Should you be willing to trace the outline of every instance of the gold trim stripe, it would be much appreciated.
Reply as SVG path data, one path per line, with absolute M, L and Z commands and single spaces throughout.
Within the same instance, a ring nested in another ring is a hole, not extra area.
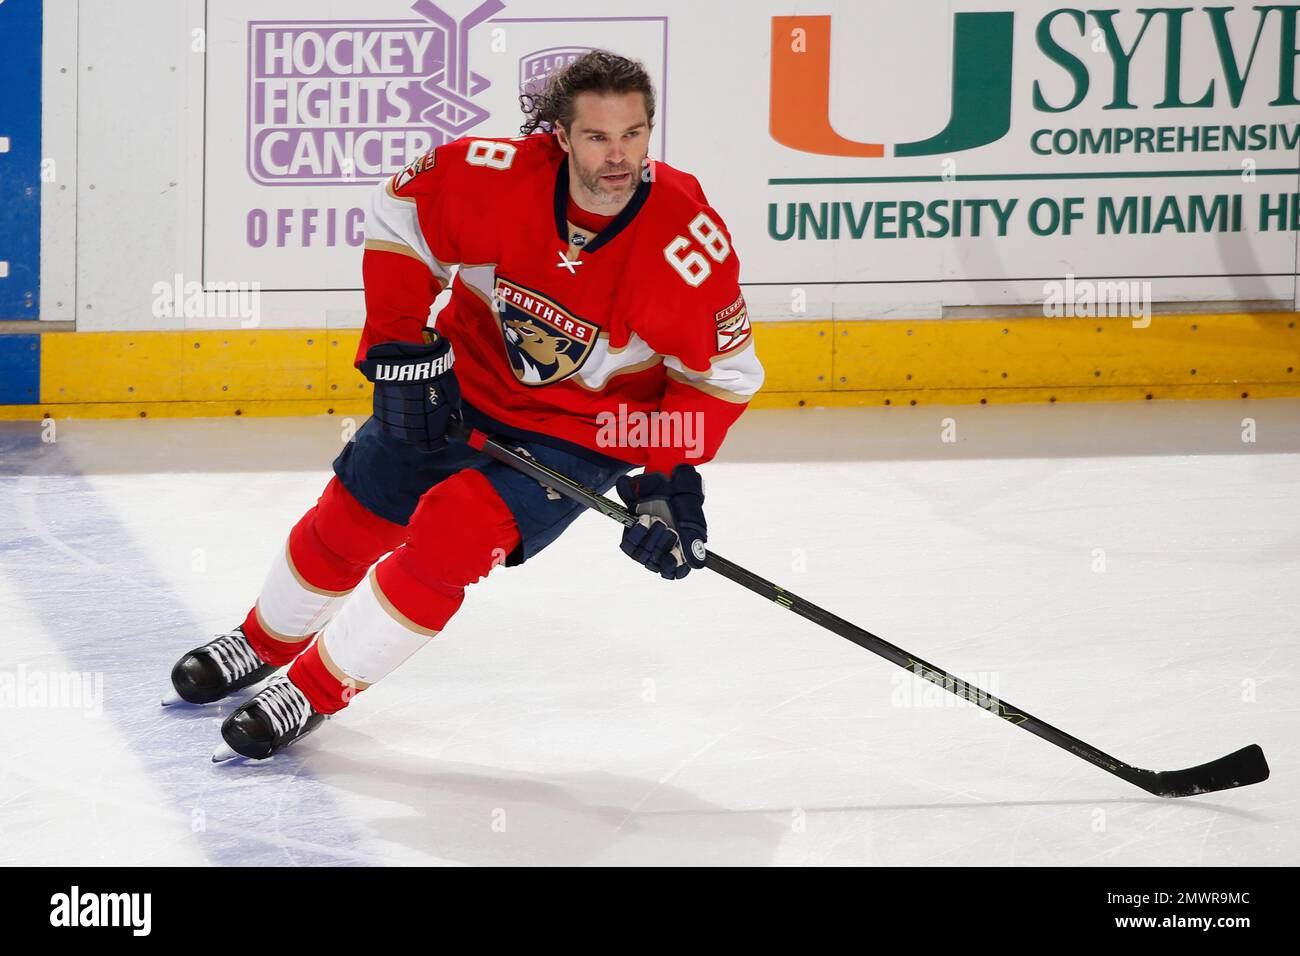
M 668 367 L 666 371 L 669 379 L 692 387 L 711 396 L 733 404 L 748 404 L 753 396 L 742 396 L 721 387 L 704 382 L 693 380 L 683 374 Z
M 427 266 L 426 262 L 418 252 L 408 245 L 386 240 L 366 239 L 363 248 L 367 250 L 389 252 L 409 257 Z
M 311 634 L 306 635 L 294 636 L 285 635 L 273 630 L 267 626 L 265 619 L 260 609 L 260 599 L 255 603 L 254 614 L 259 625 L 266 634 L 273 639 L 279 642 L 291 644 L 298 644 L 310 638 Z
M 368 577 L 375 596 L 380 605 L 391 618 L 404 628 L 413 632 L 429 637 L 437 636 L 439 631 L 423 627 L 412 621 L 399 611 L 383 593 L 377 582 L 376 575 L 372 569 Z
M 396 200 L 416 205 L 416 198 L 397 195 L 393 188 L 393 178 L 391 177 L 387 180 L 386 192 L 388 196 Z
M 662 356 L 654 355 L 641 362 L 618 368 L 609 374 L 605 380 L 605 384 L 598 388 L 590 385 L 583 381 L 581 375 L 581 370 L 573 376 L 572 381 L 585 390 L 598 393 L 608 386 L 609 381 L 621 375 L 632 374 L 652 368 L 662 363 Z
M 719 362 L 724 361 L 743 354 L 755 347 L 752 333 L 740 348 L 727 351 L 711 357 L 710 361 L 711 365 L 715 365 Z
M 319 656 L 327 671 L 337 680 L 354 688 L 358 692 L 369 688 L 373 684 L 358 679 L 344 672 L 333 659 L 328 652 L 326 641 L 328 634 L 328 628 L 316 643 Z
M 296 582 L 305 590 L 311 593 L 330 598 L 336 598 L 345 596 L 350 593 L 352 589 L 340 591 L 329 591 L 314 586 L 305 580 L 296 567 L 292 558 L 288 540 L 285 542 L 285 559 Z

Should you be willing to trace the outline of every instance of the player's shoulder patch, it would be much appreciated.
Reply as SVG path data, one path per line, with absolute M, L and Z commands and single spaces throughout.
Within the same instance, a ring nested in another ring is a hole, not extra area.
M 753 333 L 742 291 L 731 304 L 715 313 L 717 352 L 722 353 L 734 351 L 748 342 Z
M 400 190 L 420 174 L 435 167 L 437 147 L 432 147 L 424 154 L 406 166 L 393 177 L 391 183 L 391 189 L 394 193 Z

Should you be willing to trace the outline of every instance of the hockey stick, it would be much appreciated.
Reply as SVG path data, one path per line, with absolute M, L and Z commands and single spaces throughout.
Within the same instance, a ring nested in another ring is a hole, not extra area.
M 997 698 L 857 626 L 709 551 L 705 567 L 956 695 L 1150 793 L 1162 797 L 1180 797 L 1240 787 L 1264 781 L 1269 777 L 1269 768 L 1261 748 L 1256 743 L 1206 764 L 1175 771 L 1153 771 L 1130 766 L 1019 708 Z M 557 472 L 514 451 L 477 430 L 454 421 L 449 432 L 503 464 L 530 477 L 574 501 L 630 527 L 637 519 L 619 504 Z

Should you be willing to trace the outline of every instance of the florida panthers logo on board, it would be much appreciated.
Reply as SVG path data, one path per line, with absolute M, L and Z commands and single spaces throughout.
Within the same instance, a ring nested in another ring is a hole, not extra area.
M 508 360 L 517 379 L 523 384 L 531 386 L 550 385 L 570 377 L 583 366 L 598 339 L 599 326 L 574 316 L 554 301 L 498 275 L 494 290 L 494 300 Z
M 538 50 L 522 58 L 519 62 L 520 71 L 519 84 L 521 92 L 534 96 L 542 91 L 548 78 L 594 48 L 585 46 L 558 46 Z

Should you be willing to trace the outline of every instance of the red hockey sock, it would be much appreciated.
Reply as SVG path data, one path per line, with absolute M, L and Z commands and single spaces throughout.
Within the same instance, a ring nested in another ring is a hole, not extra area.
M 410 649 L 442 629 L 463 603 L 465 586 L 482 578 L 520 543 L 512 513 L 482 473 L 469 469 L 446 480 L 426 494 L 410 523 L 408 541 L 376 566 L 373 582 L 363 581 L 318 640 L 295 660 L 288 674 L 319 713 L 336 713 L 371 682 L 381 678 L 408 655 L 392 656 L 394 627 L 404 635 L 398 643 Z M 339 656 L 337 664 L 331 656 L 331 647 Z
M 288 559 L 299 586 L 319 594 L 349 592 L 364 576 L 369 567 L 383 554 L 398 546 L 407 534 L 407 528 L 375 515 L 358 502 L 336 477 L 331 479 L 318 501 L 289 532 Z M 288 663 L 307 647 L 313 635 L 271 634 L 263 623 L 256 606 L 248 612 L 243 628 L 251 646 L 264 662 L 280 665 Z
M 376 579 L 384 595 L 400 613 L 419 626 L 440 632 L 464 601 L 464 587 L 476 582 L 505 560 L 521 540 L 512 513 L 483 473 L 469 468 L 438 485 L 423 498 L 411 520 L 408 541 L 376 567 Z
M 342 680 L 330 671 L 322 658 L 320 646 L 318 641 L 295 659 L 288 672 L 288 677 L 303 693 L 316 711 L 323 714 L 333 714 L 345 707 L 352 697 L 365 687 L 354 682 Z
M 290 533 L 289 550 L 295 569 L 304 581 L 312 587 L 331 592 L 352 590 L 380 556 L 401 544 L 408 534 L 407 527 L 391 522 L 372 513 L 353 497 L 336 477 L 330 481 L 316 505 L 299 522 Z
M 262 661 L 279 666 L 290 662 L 311 642 L 312 634 L 297 642 L 289 642 L 269 636 L 259 621 L 256 607 L 250 609 L 242 626 L 245 635 L 251 647 Z

